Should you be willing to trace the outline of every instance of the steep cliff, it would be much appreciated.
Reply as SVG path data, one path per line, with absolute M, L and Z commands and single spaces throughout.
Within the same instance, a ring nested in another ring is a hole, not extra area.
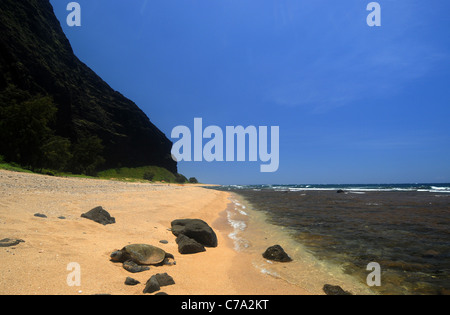
M 164 167 L 174 173 L 178 172 L 177 167 L 170 154 L 172 143 L 149 119 L 137 105 L 113 89 L 74 55 L 72 48 L 59 23 L 48 0 L 30 0 L 24 1 L 0 0 L 0 93 L 9 87 L 14 86 L 32 95 L 51 96 L 57 107 L 56 120 L 51 127 L 57 136 L 70 139 L 75 144 L 79 139 L 95 136 L 101 139 L 104 147 L 103 155 L 105 162 L 101 168 L 130 167 L 153 165 Z

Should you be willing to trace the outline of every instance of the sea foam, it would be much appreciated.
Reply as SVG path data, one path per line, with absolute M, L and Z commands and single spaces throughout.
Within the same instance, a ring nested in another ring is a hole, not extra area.
M 236 251 L 240 251 L 243 249 L 248 247 L 249 245 L 248 241 L 241 237 L 240 234 L 248 227 L 244 220 L 248 214 L 243 210 L 246 207 L 240 203 L 236 200 L 232 200 L 234 207 L 230 207 L 227 211 L 227 218 L 228 222 L 233 229 L 233 231 L 227 236 L 234 241 L 234 247 Z M 244 216 L 244 218 L 239 218 L 239 216 Z

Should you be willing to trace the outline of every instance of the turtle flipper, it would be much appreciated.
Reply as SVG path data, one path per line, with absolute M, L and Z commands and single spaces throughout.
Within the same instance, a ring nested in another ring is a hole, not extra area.
M 169 253 L 165 253 L 165 257 L 163 263 L 163 264 L 172 265 L 172 264 L 175 265 L 176 263 L 175 259 L 173 255 Z M 174 261 L 172 263 L 168 261 L 171 259 Z
M 132 273 L 138 273 L 144 271 L 149 270 L 151 269 L 147 266 L 141 266 L 131 260 L 128 260 L 123 263 L 123 268 L 128 271 Z

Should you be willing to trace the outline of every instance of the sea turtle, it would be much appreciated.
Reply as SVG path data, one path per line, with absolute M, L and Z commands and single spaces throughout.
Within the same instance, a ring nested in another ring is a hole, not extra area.
M 174 256 L 171 254 L 166 252 L 160 248 L 151 245 L 143 244 L 132 244 L 126 246 L 120 250 L 113 252 L 110 256 L 111 260 L 117 262 L 123 262 L 123 268 L 130 272 L 135 273 L 147 270 L 150 268 L 142 265 L 161 265 L 167 263 L 169 259 L 174 259 Z

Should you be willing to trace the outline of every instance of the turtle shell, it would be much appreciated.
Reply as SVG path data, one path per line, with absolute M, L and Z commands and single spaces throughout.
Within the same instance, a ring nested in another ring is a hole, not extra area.
M 163 262 L 165 258 L 166 252 L 160 248 L 151 245 L 143 244 L 132 244 L 125 246 L 122 250 L 122 252 L 128 254 L 131 260 L 132 260 L 138 264 L 150 265 L 157 264 Z

